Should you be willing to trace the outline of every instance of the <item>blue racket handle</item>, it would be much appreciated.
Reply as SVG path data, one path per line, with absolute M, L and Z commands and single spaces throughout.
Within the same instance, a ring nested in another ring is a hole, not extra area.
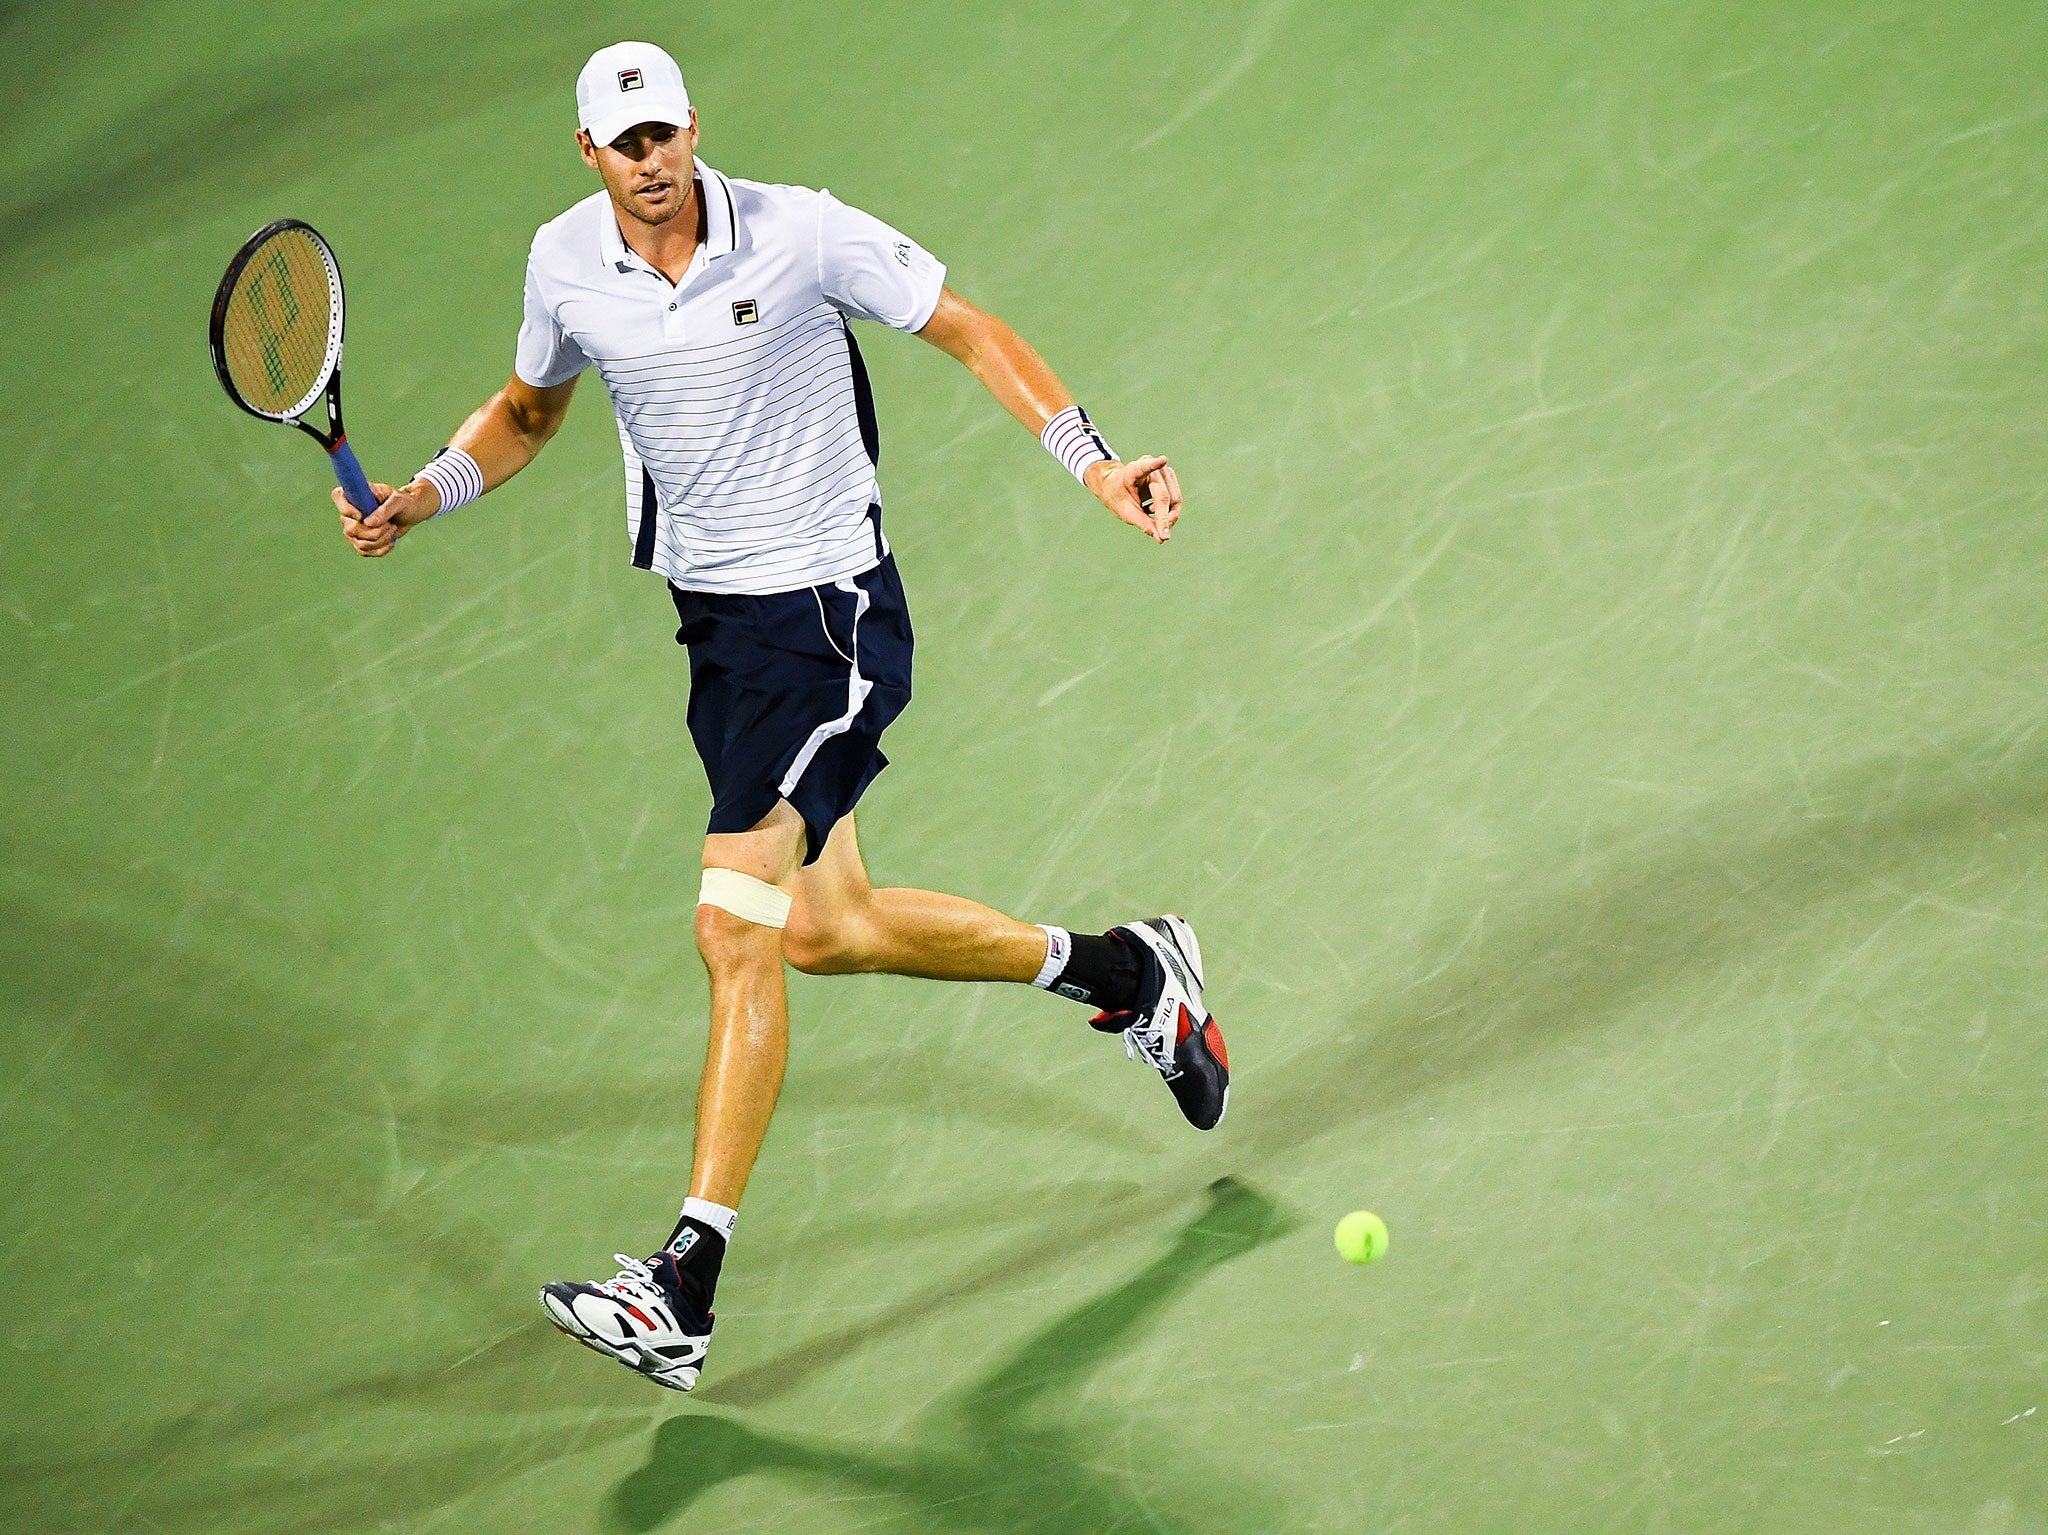
M 349 502 L 360 512 L 366 515 L 376 509 L 379 499 L 372 490 L 366 476 L 349 444 L 345 439 L 338 441 L 330 452 L 331 464 Z

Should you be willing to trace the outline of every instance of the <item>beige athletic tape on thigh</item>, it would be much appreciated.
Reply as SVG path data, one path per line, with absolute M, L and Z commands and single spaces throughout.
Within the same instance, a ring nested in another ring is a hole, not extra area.
M 738 871 L 708 866 L 703 872 L 698 905 L 713 905 L 754 924 L 777 929 L 785 928 L 792 903 L 791 895 L 775 886 Z

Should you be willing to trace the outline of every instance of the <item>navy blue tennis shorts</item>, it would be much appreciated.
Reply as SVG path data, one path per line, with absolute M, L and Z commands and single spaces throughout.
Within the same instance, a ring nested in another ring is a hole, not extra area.
M 762 595 L 713 594 L 670 588 L 680 621 L 676 639 L 688 650 L 692 677 L 687 720 L 714 797 L 708 833 L 750 831 L 785 797 L 800 814 L 807 829 L 806 865 L 818 858 L 832 829 L 888 763 L 880 747 L 882 732 L 911 701 L 913 632 L 894 556 L 885 554 L 878 565 L 859 575 L 785 593 Z

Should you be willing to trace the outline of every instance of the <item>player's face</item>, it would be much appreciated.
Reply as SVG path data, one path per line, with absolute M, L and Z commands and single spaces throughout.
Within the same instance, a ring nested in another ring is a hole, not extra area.
M 688 204 L 697 134 L 695 111 L 686 126 L 651 122 L 634 125 L 604 146 L 594 145 L 587 134 L 578 134 L 585 161 L 597 169 L 614 204 L 625 213 L 647 225 L 658 226 L 669 222 Z

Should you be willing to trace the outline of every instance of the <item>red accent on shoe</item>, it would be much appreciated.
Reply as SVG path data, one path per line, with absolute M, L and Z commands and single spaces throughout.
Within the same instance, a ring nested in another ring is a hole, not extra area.
M 643 1312 L 636 1306 L 629 1302 L 621 1301 L 623 1308 L 636 1318 L 651 1332 L 657 1331 L 656 1324 Z
M 1092 1028 L 1102 1032 L 1119 1033 L 1129 1026 L 1129 1021 L 1136 1015 L 1130 1010 L 1113 1011 L 1104 1010 L 1097 1013 L 1089 1021 Z
M 1203 1030 L 1204 1040 L 1210 1052 L 1225 1070 L 1230 1069 L 1222 1035 L 1216 1021 L 1212 1018 L 1205 1023 Z
M 1175 1041 L 1176 1048 L 1187 1039 L 1194 1030 L 1193 1018 L 1184 1004 L 1179 1007 Z

